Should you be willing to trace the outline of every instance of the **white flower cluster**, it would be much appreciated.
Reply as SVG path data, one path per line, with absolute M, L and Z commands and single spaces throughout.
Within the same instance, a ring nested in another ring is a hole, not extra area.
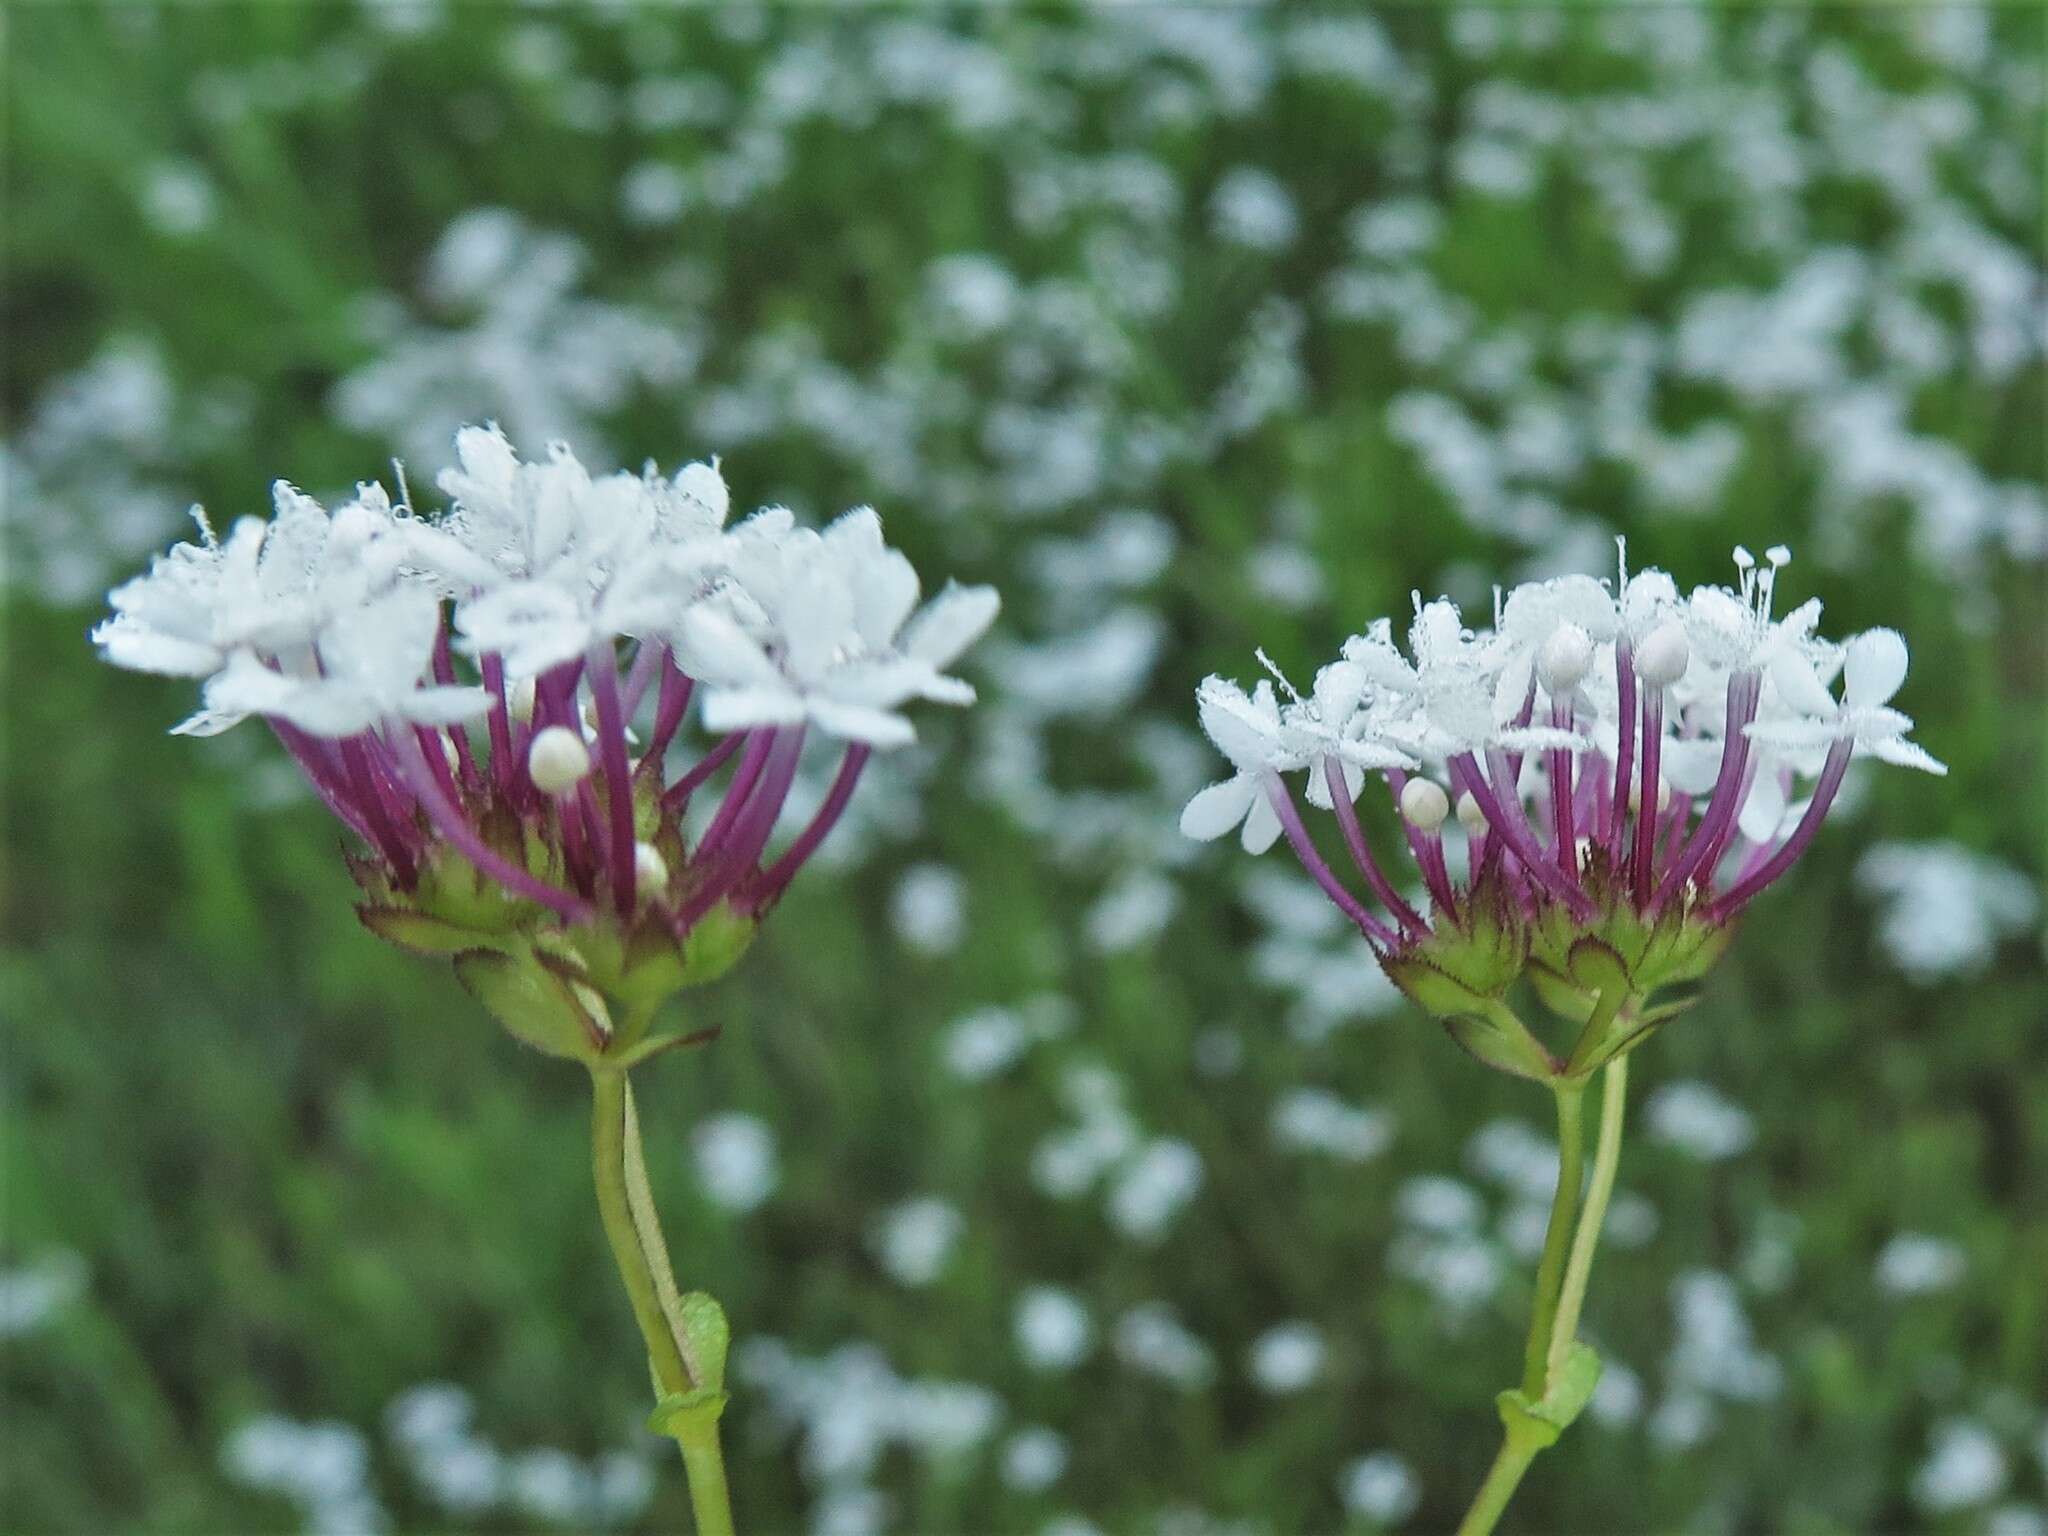
M 204 709 L 178 729 L 210 735 L 253 713 L 281 719 L 315 737 L 349 737 L 396 720 L 439 727 L 481 715 L 492 706 L 485 687 L 459 684 L 436 656 L 444 597 L 454 599 L 455 651 L 501 664 L 507 680 L 534 678 L 626 638 L 669 649 L 698 685 L 705 724 L 718 732 L 803 723 L 878 748 L 914 739 L 900 708 L 917 697 L 964 704 L 973 690 L 944 671 L 993 620 L 998 601 L 992 589 L 951 587 L 918 612 L 919 580 L 904 557 L 884 544 L 875 512 L 857 508 L 821 532 L 797 528 L 787 510 L 772 507 L 728 529 L 729 492 L 715 464 L 690 463 L 669 479 L 654 472 L 593 476 L 559 444 L 543 462 L 523 462 L 494 426 L 457 434 L 458 464 L 439 479 L 454 508 L 440 521 L 423 520 L 371 484 L 334 512 L 280 481 L 271 522 L 244 517 L 220 540 L 200 515 L 201 543 L 180 545 L 110 595 L 115 614 L 93 632 L 109 661 L 139 670 L 207 678 Z
M 1235 772 L 1195 794 L 1180 818 L 1184 834 L 1210 840 L 1239 827 L 1246 850 L 1261 853 L 1285 833 L 1319 882 L 1368 933 L 1392 943 L 1394 932 L 1349 897 L 1308 843 L 1286 776 L 1306 771 L 1309 803 L 1336 811 L 1363 875 L 1402 927 L 1420 928 L 1420 918 L 1371 862 L 1353 807 L 1369 772 L 1386 775 L 1431 893 L 1441 908 L 1456 905 L 1436 838 L 1453 811 L 1475 842 L 1498 841 L 1532 896 L 1583 904 L 1582 866 L 1589 842 L 1620 852 L 1630 815 L 1644 831 L 1629 844 L 1642 903 L 1709 876 L 1739 835 L 1752 853 L 1745 874 L 1771 873 L 1778 853 L 1798 851 L 1852 754 L 1942 773 L 1945 768 L 1905 737 L 1913 722 L 1889 705 L 1907 673 L 1906 644 L 1896 632 L 1879 628 L 1840 646 L 1817 636 L 1818 600 L 1775 618 L 1775 581 L 1790 552 L 1774 546 L 1762 564 L 1738 547 L 1738 587 L 1699 586 L 1686 598 L 1663 571 L 1622 572 L 1615 586 L 1574 574 L 1496 594 L 1492 626 L 1474 630 L 1450 600 L 1416 601 L 1405 655 L 1384 618 L 1350 639 L 1303 696 L 1260 654 L 1271 674 L 1251 691 L 1212 675 L 1196 694 L 1202 726 Z M 1799 781 L 1819 778 L 1820 790 L 1807 806 L 1793 803 Z M 1543 810 L 1531 828 L 1526 799 Z

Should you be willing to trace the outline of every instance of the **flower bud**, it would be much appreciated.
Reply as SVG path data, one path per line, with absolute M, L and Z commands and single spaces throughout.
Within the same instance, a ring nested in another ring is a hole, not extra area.
M 670 873 L 665 858 L 653 844 L 645 841 L 635 843 L 634 860 L 636 885 L 643 895 L 660 893 L 666 890 Z
M 510 689 L 507 700 L 508 711 L 512 719 L 522 724 L 531 722 L 534 713 L 536 697 L 535 681 L 529 677 L 517 680 Z
M 1689 661 L 1689 646 L 1683 626 L 1674 620 L 1666 620 L 1653 629 L 1637 648 L 1634 657 L 1634 665 L 1639 678 L 1651 686 L 1664 687 L 1675 683 L 1685 674 Z
M 1658 779 L 1657 792 L 1657 813 L 1661 814 L 1668 809 L 1671 801 L 1671 788 L 1669 782 L 1660 775 Z M 1640 780 L 1631 778 L 1628 795 L 1629 809 L 1633 812 L 1640 812 L 1642 798 Z
M 559 794 L 571 789 L 589 773 L 592 762 L 587 747 L 578 735 L 565 727 L 551 726 L 536 734 L 529 751 L 528 770 L 533 783 L 546 794 Z
M 1400 811 L 1407 821 L 1421 831 L 1435 833 L 1450 814 L 1450 801 L 1444 789 L 1432 780 L 1418 777 L 1411 779 L 1404 785 L 1400 798 Z
M 1467 792 L 1460 795 L 1456 805 L 1456 815 L 1468 835 L 1476 837 L 1488 831 L 1488 822 L 1484 813 L 1471 793 Z
M 1586 630 L 1575 623 L 1567 621 L 1554 629 L 1539 648 L 1536 663 L 1537 674 L 1546 691 L 1553 696 L 1569 692 L 1578 686 L 1590 667 L 1593 654 L 1592 641 Z

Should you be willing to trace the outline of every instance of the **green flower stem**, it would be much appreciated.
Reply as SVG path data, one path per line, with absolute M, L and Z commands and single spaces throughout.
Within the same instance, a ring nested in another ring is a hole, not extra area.
M 1592 1177 L 1566 1269 L 1548 1353 L 1547 1375 L 1554 1377 L 1575 1338 L 1592 1265 L 1615 1182 L 1621 1146 L 1627 1090 L 1628 1056 L 1614 1057 L 1603 1070 L 1601 1118 Z
M 676 1435 L 681 1448 L 698 1536 L 734 1536 L 734 1526 L 716 1419 L 704 1417 L 693 1420 L 689 1427 L 678 1430 Z
M 1456 1536 L 1490 1536 L 1528 1468 L 1546 1442 L 1530 1429 L 1510 1423 L 1502 1445 L 1468 1512 L 1457 1528 Z
M 1536 1279 L 1536 1292 L 1526 1346 L 1522 1390 L 1531 1401 L 1543 1396 L 1549 1372 L 1552 1336 L 1583 1180 L 1583 1084 L 1559 1080 L 1552 1084 L 1557 1103 L 1560 1164 L 1558 1180 Z
M 630 1086 L 625 1073 L 613 1066 L 593 1067 L 593 1168 L 599 1209 L 613 1255 L 646 1344 L 657 1396 L 666 1399 L 691 1393 L 706 1385 L 691 1366 L 691 1349 L 680 1322 L 682 1313 L 665 1244 L 654 1215 Z M 732 1536 L 734 1529 L 714 1412 L 680 1415 L 675 1430 L 684 1462 L 699 1536 Z
M 1536 1291 L 1526 1347 L 1522 1394 L 1532 1403 L 1543 1397 L 1550 1370 L 1551 1344 L 1583 1180 L 1583 1083 L 1552 1081 L 1558 1116 L 1560 1168 L 1536 1282 Z M 1456 1536 L 1485 1536 L 1492 1532 L 1530 1464 L 1549 1441 L 1529 1420 L 1517 1415 L 1505 1415 L 1505 1439 Z

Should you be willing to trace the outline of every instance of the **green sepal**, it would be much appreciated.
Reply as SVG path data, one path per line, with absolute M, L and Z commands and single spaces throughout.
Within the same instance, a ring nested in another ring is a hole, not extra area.
M 491 949 L 472 949 L 454 955 L 453 965 L 460 983 L 516 1038 L 548 1054 L 562 1058 L 587 1061 L 600 1054 L 609 1036 L 608 1020 L 585 1004 L 588 997 L 602 1011 L 602 999 L 558 975 L 530 949 L 515 955 Z
M 1503 1391 L 1496 1399 L 1499 1414 L 1510 1437 L 1520 1437 L 1546 1448 L 1552 1445 L 1577 1418 L 1590 1400 L 1602 1369 L 1597 1353 L 1582 1342 L 1574 1342 L 1542 1397 L 1533 1401 L 1520 1390 Z
M 720 1304 L 705 1291 L 693 1291 L 681 1295 L 673 1322 L 685 1351 L 686 1361 L 699 1383 L 698 1390 L 722 1393 L 731 1334 L 729 1322 Z
M 665 1052 L 707 1044 L 718 1037 L 721 1028 L 715 1026 L 694 1031 L 651 1035 L 628 1044 L 621 1043 L 608 1050 L 605 1059 L 621 1070 L 629 1069 Z
M 497 936 L 413 908 L 363 903 L 356 907 L 358 918 L 373 934 L 397 947 L 418 955 L 445 956 L 476 949 L 496 949 L 501 944 Z
M 1489 1000 L 1417 953 L 1391 957 L 1382 962 L 1384 971 L 1408 997 L 1432 1016 L 1442 1019 L 1457 1015 L 1477 1013 Z
M 750 946 L 758 929 L 757 921 L 726 903 L 720 903 L 704 914 L 691 929 L 684 942 L 684 960 L 679 985 L 683 987 L 702 985 L 718 979 L 732 969 Z
M 1555 1016 L 1572 1026 L 1583 1026 L 1590 1018 L 1597 1003 L 1597 997 L 1574 986 L 1546 964 L 1532 962 L 1527 974 L 1540 1002 Z
M 1556 1074 L 1559 1064 L 1498 996 L 1483 994 L 1416 953 L 1383 960 L 1383 969 L 1410 998 L 1439 1021 L 1458 1044 L 1483 1063 L 1517 1076 L 1546 1081 Z
M 1577 938 L 1567 953 L 1567 972 L 1572 982 L 1584 991 L 1598 995 L 1604 1004 L 1612 998 L 1612 1006 L 1618 1009 L 1621 1000 L 1634 986 L 1623 959 L 1613 946 L 1591 934 Z
M 1447 1032 L 1462 1047 L 1483 1063 L 1513 1075 L 1539 1081 L 1550 1081 L 1560 1072 L 1561 1064 L 1537 1040 L 1511 1009 L 1496 1000 L 1485 1000 L 1481 1011 L 1439 1016 Z
M 655 1433 L 681 1440 L 693 1433 L 700 1433 L 718 1422 L 729 1400 L 727 1393 L 717 1389 L 702 1387 L 686 1392 L 664 1395 L 647 1418 L 647 1427 Z

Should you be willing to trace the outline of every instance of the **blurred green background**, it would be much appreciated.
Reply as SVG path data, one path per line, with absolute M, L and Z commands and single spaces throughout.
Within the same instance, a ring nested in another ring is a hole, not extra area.
M 686 1529 L 681 1475 L 637 1429 L 647 1387 L 589 1194 L 583 1084 L 499 1035 L 440 968 L 387 951 L 356 926 L 333 827 L 261 732 L 171 740 L 191 689 L 101 667 L 84 639 L 108 587 L 186 531 L 184 506 L 260 513 L 276 475 L 327 497 L 403 458 L 421 500 L 458 421 L 498 418 L 529 451 L 558 434 L 604 464 L 720 454 L 740 505 L 782 500 L 810 519 L 871 501 L 925 575 L 996 582 L 1007 609 L 975 669 L 985 702 L 871 771 L 833 867 L 809 871 L 742 968 L 697 1003 L 718 1042 L 641 1074 L 652 1172 L 683 1280 L 720 1296 L 742 1341 L 726 1453 L 745 1530 L 1207 1533 L 1447 1528 L 1490 1459 L 1520 1337 L 1549 1130 L 1540 1094 L 1481 1071 L 1389 993 L 1283 857 L 1182 845 L 1173 818 L 1210 769 L 1191 694 L 1207 670 L 1249 679 L 1260 644 L 1297 679 L 1416 587 L 1484 608 L 1492 581 L 1612 565 L 1612 534 L 1686 584 L 1724 579 L 1733 542 L 1796 548 L 1783 593 L 1824 597 L 1830 634 L 1894 624 L 1914 647 L 1902 703 L 1952 775 L 1869 777 L 1794 877 L 1759 904 L 1700 1007 L 1640 1056 L 1634 1132 L 1586 1323 L 1611 1366 L 1593 1413 L 1534 1472 L 1509 1523 L 1528 1532 L 2048 1531 L 2048 991 L 2038 901 L 2044 847 L 2043 18 L 2037 8 L 1363 12 L 1322 8 L 706 9 L 394 3 L 6 7 L 6 435 L 0 1521 L 16 1533 Z

